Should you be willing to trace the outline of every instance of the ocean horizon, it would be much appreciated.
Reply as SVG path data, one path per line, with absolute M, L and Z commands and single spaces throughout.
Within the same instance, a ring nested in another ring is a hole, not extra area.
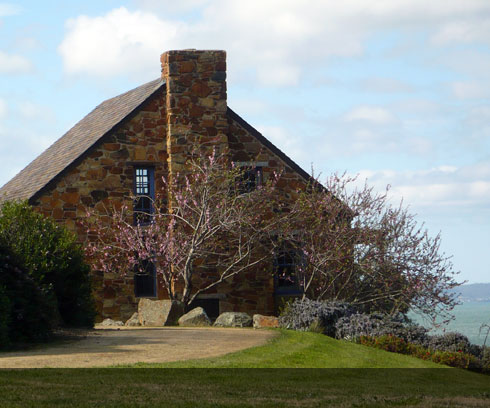
M 455 319 L 445 326 L 438 328 L 434 328 L 430 330 L 429 335 L 440 334 L 447 332 L 458 332 L 468 337 L 471 343 L 479 345 L 483 345 L 485 338 L 488 329 L 482 329 L 480 334 L 480 327 L 484 324 L 490 325 L 490 301 L 486 302 L 465 302 L 456 306 L 453 312 Z M 410 313 L 409 317 L 417 323 L 429 328 L 432 326 L 429 323 L 423 320 L 420 316 Z M 487 346 L 490 346 L 490 335 L 489 333 L 486 343 Z

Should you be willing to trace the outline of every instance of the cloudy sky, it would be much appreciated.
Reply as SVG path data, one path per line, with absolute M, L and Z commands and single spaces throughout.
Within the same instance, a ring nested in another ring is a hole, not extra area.
M 453 255 L 454 268 L 461 271 L 460 280 L 490 283 L 490 268 L 487 256 L 490 244 L 490 0 L 218 0 L 50 1 L 19 0 L 0 4 L 0 180 L 1 186 L 102 101 L 160 76 L 159 55 L 165 50 L 185 48 L 226 49 L 228 57 L 228 104 L 304 168 L 325 174 L 347 171 L 382 189 L 389 183 L 394 202 L 402 197 L 434 236 L 441 230 L 444 252 Z

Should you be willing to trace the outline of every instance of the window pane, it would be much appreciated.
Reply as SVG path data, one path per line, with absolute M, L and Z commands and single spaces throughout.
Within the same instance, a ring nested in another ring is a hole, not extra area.
M 240 193 L 245 193 L 253 191 L 257 186 L 261 184 L 261 180 L 262 170 L 260 167 L 255 167 L 243 171 L 241 178 L 238 182 L 238 188 Z
M 290 251 L 286 250 L 278 253 L 275 259 L 275 294 L 281 294 L 296 295 L 302 293 L 297 281 L 296 270 L 298 257 L 296 252 L 292 250 Z
M 141 271 L 136 267 L 134 278 L 134 291 L 136 297 L 156 297 L 156 270 L 154 264 L 150 261 L 146 260 L 142 262 Z
M 139 167 L 134 169 L 135 185 L 135 190 L 134 192 L 136 196 L 134 204 L 134 224 L 146 224 L 151 221 L 152 205 L 152 201 L 154 198 L 154 188 L 153 184 L 154 176 L 154 172 L 153 168 Z

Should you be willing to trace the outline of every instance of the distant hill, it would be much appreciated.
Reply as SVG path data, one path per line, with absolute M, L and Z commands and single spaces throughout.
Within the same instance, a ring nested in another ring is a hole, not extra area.
M 460 299 L 464 302 L 490 302 L 490 283 L 477 283 L 475 284 L 468 284 L 457 287 L 454 291 L 460 295 Z

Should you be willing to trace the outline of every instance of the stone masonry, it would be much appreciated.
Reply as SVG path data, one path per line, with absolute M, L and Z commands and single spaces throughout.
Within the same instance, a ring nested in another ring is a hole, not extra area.
M 81 243 L 89 238 L 79 221 L 85 217 L 89 207 L 101 211 L 112 206 L 118 207 L 125 203 L 132 205 L 129 199 L 134 187 L 134 166 L 145 165 L 154 167 L 156 191 L 161 191 L 163 186 L 162 179 L 182 171 L 191 146 L 198 142 L 203 145 L 229 150 L 233 161 L 240 163 L 261 163 L 264 180 L 275 171 L 285 170 L 279 185 L 286 199 L 294 199 L 296 189 L 305 187 L 306 179 L 287 157 L 227 107 L 226 74 L 226 55 L 224 51 L 206 51 L 184 50 L 166 52 L 161 57 L 163 86 L 153 93 L 128 116 L 102 137 L 98 143 L 88 147 L 84 155 L 71 165 L 33 200 L 32 204 L 44 214 L 53 218 L 78 234 Z M 230 311 L 269 315 L 275 312 L 272 266 L 267 270 L 251 270 L 214 289 L 214 293 L 219 299 L 220 312 Z M 136 311 L 138 299 L 134 295 L 133 281 L 131 277 L 122 277 L 112 273 L 93 272 L 93 286 L 100 320 L 108 317 L 118 320 L 126 320 Z M 159 284 L 157 298 L 164 299 L 167 295 Z M 205 277 L 196 277 L 203 282 Z

